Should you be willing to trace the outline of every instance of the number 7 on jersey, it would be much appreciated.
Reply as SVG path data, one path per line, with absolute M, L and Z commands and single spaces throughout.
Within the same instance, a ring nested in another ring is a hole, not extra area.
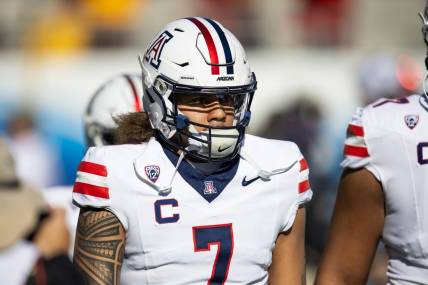
M 197 226 L 193 227 L 194 252 L 209 251 L 211 250 L 211 245 L 217 245 L 217 253 L 213 265 L 210 279 L 208 281 L 207 285 L 222 285 L 226 283 L 234 246 L 232 224 L 223 224 L 219 225 Z

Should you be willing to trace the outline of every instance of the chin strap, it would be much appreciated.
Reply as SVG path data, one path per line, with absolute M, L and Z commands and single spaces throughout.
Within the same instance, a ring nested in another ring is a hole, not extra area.
M 158 190 L 159 194 L 163 196 L 166 196 L 171 193 L 172 189 L 172 184 L 175 177 L 178 171 L 178 169 L 181 163 L 185 156 L 186 152 L 182 151 L 180 154 L 179 158 L 176 165 L 172 176 L 168 186 L 164 187 L 160 187 Z
M 271 176 L 287 172 L 288 171 L 293 168 L 293 167 L 297 162 L 297 160 L 288 166 L 284 168 L 280 168 L 270 171 L 262 169 L 256 161 L 249 156 L 247 152 L 242 149 L 241 150 L 240 154 L 242 158 L 244 158 L 257 172 L 257 177 L 259 177 L 263 180 L 266 181 L 270 180 Z

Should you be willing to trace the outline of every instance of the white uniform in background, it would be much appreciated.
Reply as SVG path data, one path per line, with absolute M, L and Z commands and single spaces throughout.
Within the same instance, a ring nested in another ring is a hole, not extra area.
M 73 195 L 74 201 L 82 207 L 88 206 L 107 209 L 116 215 L 126 231 L 126 244 L 120 284 L 169 284 L 173 279 L 175 284 L 207 284 L 207 280 L 214 284 L 267 284 L 267 273 L 276 239 L 281 232 L 286 232 L 293 224 L 298 207 L 311 199 L 312 194 L 308 179 L 309 169 L 297 146 L 292 142 L 277 141 L 247 135 L 238 164 L 217 175 L 204 176 L 186 160 L 182 160 L 175 174 L 178 156 L 163 147 L 154 137 L 147 143 L 136 145 L 121 145 L 90 148 L 79 167 Z M 258 177 L 259 169 L 271 170 L 273 174 L 268 180 Z M 172 192 L 162 196 L 158 191 L 160 187 L 172 185 Z M 251 154 L 251 159 L 243 153 Z
M 16 162 L 16 168 L 19 178 L 26 183 L 35 187 L 40 188 L 50 187 L 58 182 L 58 179 L 61 175 L 61 171 L 59 171 L 59 155 L 58 150 L 49 145 L 40 133 L 34 130 L 31 130 L 9 139 L 8 142 L 14 158 Z
M 58 186 L 44 189 L 43 189 L 42 193 L 45 199 L 50 206 L 63 208 L 65 211 L 67 224 L 70 236 L 70 243 L 69 256 L 71 257 L 73 256 L 74 244 L 79 213 L 79 208 L 73 204 L 71 196 L 72 190 L 72 186 Z
M 413 95 L 406 98 L 398 99 L 381 99 L 363 109 L 358 109 L 348 128 L 348 136 L 345 143 L 345 158 L 341 166 L 355 169 L 364 167 L 368 170 L 381 182 L 385 199 L 385 221 L 382 235 L 389 257 L 387 274 L 388 278 L 388 284 L 427 284 L 428 280 L 428 103 L 424 97 L 419 95 Z

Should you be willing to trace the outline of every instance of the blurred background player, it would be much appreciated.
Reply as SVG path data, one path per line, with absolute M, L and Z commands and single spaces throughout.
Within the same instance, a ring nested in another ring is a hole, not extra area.
M 0 137 L 0 225 L 1 229 L 0 240 L 0 273 L 1 283 L 10 285 L 35 284 L 44 284 L 48 285 L 61 284 L 84 285 L 83 280 L 68 258 L 67 253 L 70 241 L 63 210 L 59 208 L 48 208 L 39 191 L 23 183 L 17 177 L 14 161 L 4 140 Z
M 327 115 L 323 106 L 311 98 L 311 92 L 300 92 L 294 95 L 284 92 L 283 96 L 297 97 L 289 104 L 284 106 L 271 116 L 259 135 L 268 138 L 295 141 L 311 167 L 311 186 L 316 189 L 322 189 L 315 193 L 310 203 L 307 207 L 306 242 L 306 254 L 308 262 L 312 264 L 318 264 L 328 236 L 328 230 L 334 206 L 339 178 L 341 170 L 339 164 L 343 157 L 343 141 L 345 137 L 342 129 L 335 131 L 332 127 L 333 123 L 327 121 Z M 421 71 L 413 58 L 408 55 L 403 54 L 396 56 L 386 53 L 378 53 L 364 58 L 356 64 L 356 85 L 360 91 L 359 104 L 366 105 L 382 98 L 394 99 L 413 94 L 421 82 Z M 379 252 L 375 260 L 369 284 L 386 284 L 386 254 L 381 244 Z M 311 267 L 308 272 L 310 279 L 311 273 L 315 276 L 316 267 Z M 334 123 L 341 125 L 340 121 Z
M 216 21 L 207 18 L 193 17 L 174 21 L 166 25 L 153 40 L 140 60 L 143 73 L 144 105 L 147 114 L 133 113 L 130 117 L 139 116 L 139 125 L 146 125 L 144 129 L 136 132 L 138 144 L 90 148 L 79 166 L 73 196 L 74 202 L 82 208 L 79 218 L 74 260 L 89 282 L 111 284 L 186 284 L 192 283 L 225 284 L 267 284 L 302 284 L 306 283 L 304 252 L 305 203 L 311 199 L 312 193 L 308 179 L 308 166 L 297 146 L 292 142 L 270 140 L 244 134 L 251 115 L 250 108 L 257 82 L 251 70 L 243 48 L 233 34 Z M 119 124 L 119 130 L 129 126 L 127 116 Z
M 136 112 L 142 112 L 143 108 L 142 101 L 143 95 L 141 83 L 141 76 L 134 74 L 121 74 L 103 83 L 91 98 L 89 102 L 84 117 L 86 143 L 88 147 L 95 146 L 111 145 L 115 143 L 115 130 L 117 126 L 114 118 L 127 113 Z
M 87 147 L 116 144 L 115 133 L 117 126 L 115 118 L 131 112 L 138 112 L 142 111 L 142 99 L 141 76 L 133 74 L 119 74 L 103 83 L 92 96 L 87 106 L 84 116 L 84 128 Z M 66 209 L 66 217 L 71 237 L 71 242 L 70 255 L 72 255 L 78 218 L 79 208 L 73 205 L 71 195 L 72 187 L 68 186 L 58 186 L 44 189 L 42 193 L 49 204 L 56 207 L 60 207 Z
M 56 149 L 49 145 L 47 140 L 39 130 L 35 126 L 35 121 L 33 115 L 28 112 L 19 112 L 7 120 L 6 139 L 16 162 L 17 176 L 23 181 L 38 188 L 43 188 L 52 186 L 57 184 L 62 174 L 58 167 L 59 159 L 58 154 Z
M 358 109 L 348 127 L 344 150 L 345 158 L 341 164 L 344 169 L 339 187 L 328 243 L 318 273 L 316 284 L 362 284 L 366 283 L 375 252 L 380 238 L 384 242 L 389 258 L 387 272 L 388 284 L 425 284 L 428 279 L 428 261 L 426 254 L 428 247 L 427 230 L 428 220 L 426 192 L 428 185 L 428 97 L 425 89 L 423 94 L 391 99 L 387 98 L 380 99 L 364 108 Z M 428 14 L 428 2 L 423 14 L 423 26 L 422 30 L 425 43 L 427 44 Z

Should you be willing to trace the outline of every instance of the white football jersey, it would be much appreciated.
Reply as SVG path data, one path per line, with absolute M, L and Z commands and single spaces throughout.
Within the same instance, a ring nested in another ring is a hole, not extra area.
M 263 139 L 258 137 L 246 135 L 245 144 L 241 150 L 252 155 L 247 160 L 240 157 L 237 163 L 222 173 L 205 176 L 195 169 L 184 159 L 175 173 L 178 156 L 165 148 L 154 138 L 140 145 L 121 145 L 90 148 L 79 167 L 73 194 L 74 202 L 83 207 L 88 206 L 107 209 L 116 215 L 126 231 L 126 244 L 120 284 L 267 284 L 267 270 L 271 263 L 272 253 L 278 234 L 287 231 L 293 224 L 298 207 L 311 199 L 312 194 L 308 179 L 309 169 L 297 146 L 290 142 Z M 168 194 L 161 195 L 157 189 L 172 184 L 172 191 Z M 272 175 L 269 179 L 257 177 L 261 170 L 272 171 Z
M 387 274 L 389 284 L 427 284 L 428 280 L 428 105 L 423 96 L 413 95 L 408 97 L 399 99 L 381 99 L 362 109 L 358 109 L 348 127 L 348 135 L 345 143 L 343 167 L 356 168 L 366 168 L 381 182 L 385 199 L 385 221 L 382 235 L 389 257 Z

